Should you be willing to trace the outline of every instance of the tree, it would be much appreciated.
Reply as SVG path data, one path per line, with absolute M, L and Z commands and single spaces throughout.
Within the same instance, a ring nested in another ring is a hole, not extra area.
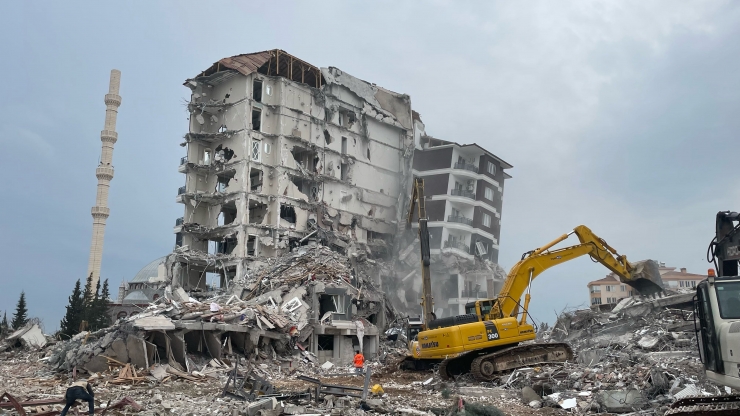
M 83 293 L 83 310 L 82 319 L 88 324 L 86 325 L 87 329 L 91 329 L 92 322 L 94 315 L 94 302 L 97 297 L 97 290 L 93 293 L 92 284 L 92 274 L 91 272 L 87 279 L 85 287 Z M 99 282 L 98 285 L 96 289 L 99 288 Z
M 17 330 L 25 326 L 28 321 L 28 313 L 24 291 L 22 291 L 20 297 L 16 306 L 16 310 L 11 324 L 13 329 Z
M 73 294 L 69 298 L 69 303 L 66 307 L 66 313 L 60 324 L 60 333 L 66 335 L 67 337 L 71 337 L 75 335 L 79 332 L 80 325 L 83 319 L 84 311 L 83 297 L 82 293 L 80 280 L 78 279 L 73 290 Z
M 7 313 L 5 310 L 2 322 L 0 322 L 0 337 L 3 337 L 9 334 L 9 324 L 7 318 Z
M 110 304 L 109 300 L 110 296 L 108 279 L 105 279 L 101 290 L 100 296 L 98 297 L 97 314 L 97 318 L 96 322 L 99 329 L 105 328 L 111 325 L 110 310 Z

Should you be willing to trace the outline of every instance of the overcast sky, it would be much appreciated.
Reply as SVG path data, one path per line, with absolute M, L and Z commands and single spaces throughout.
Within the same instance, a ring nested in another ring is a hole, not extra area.
M 698 273 L 706 273 L 705 250 L 713 234 L 715 212 L 740 209 L 740 187 L 736 185 L 740 102 L 740 4 L 728 1 L 510 2 L 413 1 L 259 2 L 24 2 L 7 3 L 0 17 L 0 166 L 2 199 L 0 253 L 0 309 L 12 313 L 21 289 L 26 291 L 31 316 L 42 317 L 48 332 L 57 328 L 75 280 L 86 278 L 98 160 L 110 68 L 122 70 L 118 131 L 102 272 L 115 288 L 152 260 L 170 252 L 174 244 L 173 225 L 184 209 L 174 199 L 185 177 L 177 172 L 187 120 L 183 82 L 225 56 L 279 48 L 319 67 L 334 66 L 360 78 L 411 96 L 412 107 L 420 113 L 430 135 L 446 140 L 480 144 L 514 166 L 505 185 L 500 262 L 508 270 L 525 253 L 584 223 L 631 260 L 651 258 Z M 587 282 L 604 276 L 607 270 L 584 257 L 545 272 L 533 283 L 531 312 L 537 321 L 553 321 L 555 311 L 588 303 Z

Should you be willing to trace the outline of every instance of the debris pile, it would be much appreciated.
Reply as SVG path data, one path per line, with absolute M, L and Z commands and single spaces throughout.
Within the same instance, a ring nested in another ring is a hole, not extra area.
M 520 390 L 523 403 L 535 408 L 546 406 L 575 409 L 582 413 L 594 412 L 629 413 L 643 410 L 663 411 L 677 399 L 696 394 L 714 395 L 726 393 L 706 379 L 699 357 L 693 326 L 691 295 L 681 293 L 657 298 L 630 298 L 623 300 L 612 312 L 600 312 L 588 309 L 562 313 L 553 328 L 542 339 L 570 343 L 576 355 L 576 362 L 521 369 L 501 377 L 499 385 Z

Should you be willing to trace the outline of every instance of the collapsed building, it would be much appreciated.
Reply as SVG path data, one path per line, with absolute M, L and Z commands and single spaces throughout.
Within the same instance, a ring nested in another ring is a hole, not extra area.
M 158 351 L 188 369 L 183 351 L 206 353 L 217 359 L 225 345 L 248 356 L 273 351 L 285 351 L 285 344 L 296 345 L 320 362 L 349 363 L 355 350 L 362 350 L 369 359 L 377 354 L 379 333 L 393 320 L 418 313 L 421 283 L 416 231 L 404 231 L 413 176 L 423 177 L 427 180 L 433 260 L 432 273 L 438 316 L 457 315 L 470 300 L 494 297 L 506 275 L 497 263 L 503 186 L 510 165 L 479 146 L 444 141 L 428 136 L 418 113 L 412 111 L 410 98 L 352 76 L 336 68 L 319 68 L 278 49 L 223 58 L 183 84 L 190 89 L 189 127 L 181 145 L 187 149 L 178 169 L 185 177 L 185 185 L 179 188 L 176 201 L 184 205 L 184 215 L 175 221 L 175 251 L 143 268 L 131 281 L 123 284 L 113 308 L 114 318 L 143 333 L 134 336 L 138 351 Z M 199 313 L 209 303 L 229 313 Z M 335 264 L 329 270 L 323 263 L 330 260 Z

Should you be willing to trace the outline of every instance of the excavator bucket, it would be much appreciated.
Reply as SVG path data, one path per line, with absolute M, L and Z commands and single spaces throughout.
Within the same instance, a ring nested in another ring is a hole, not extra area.
M 632 270 L 632 279 L 622 279 L 622 282 L 631 286 L 641 295 L 652 295 L 662 292 L 664 288 L 659 269 L 658 263 L 652 260 L 637 261 L 629 264 Z

